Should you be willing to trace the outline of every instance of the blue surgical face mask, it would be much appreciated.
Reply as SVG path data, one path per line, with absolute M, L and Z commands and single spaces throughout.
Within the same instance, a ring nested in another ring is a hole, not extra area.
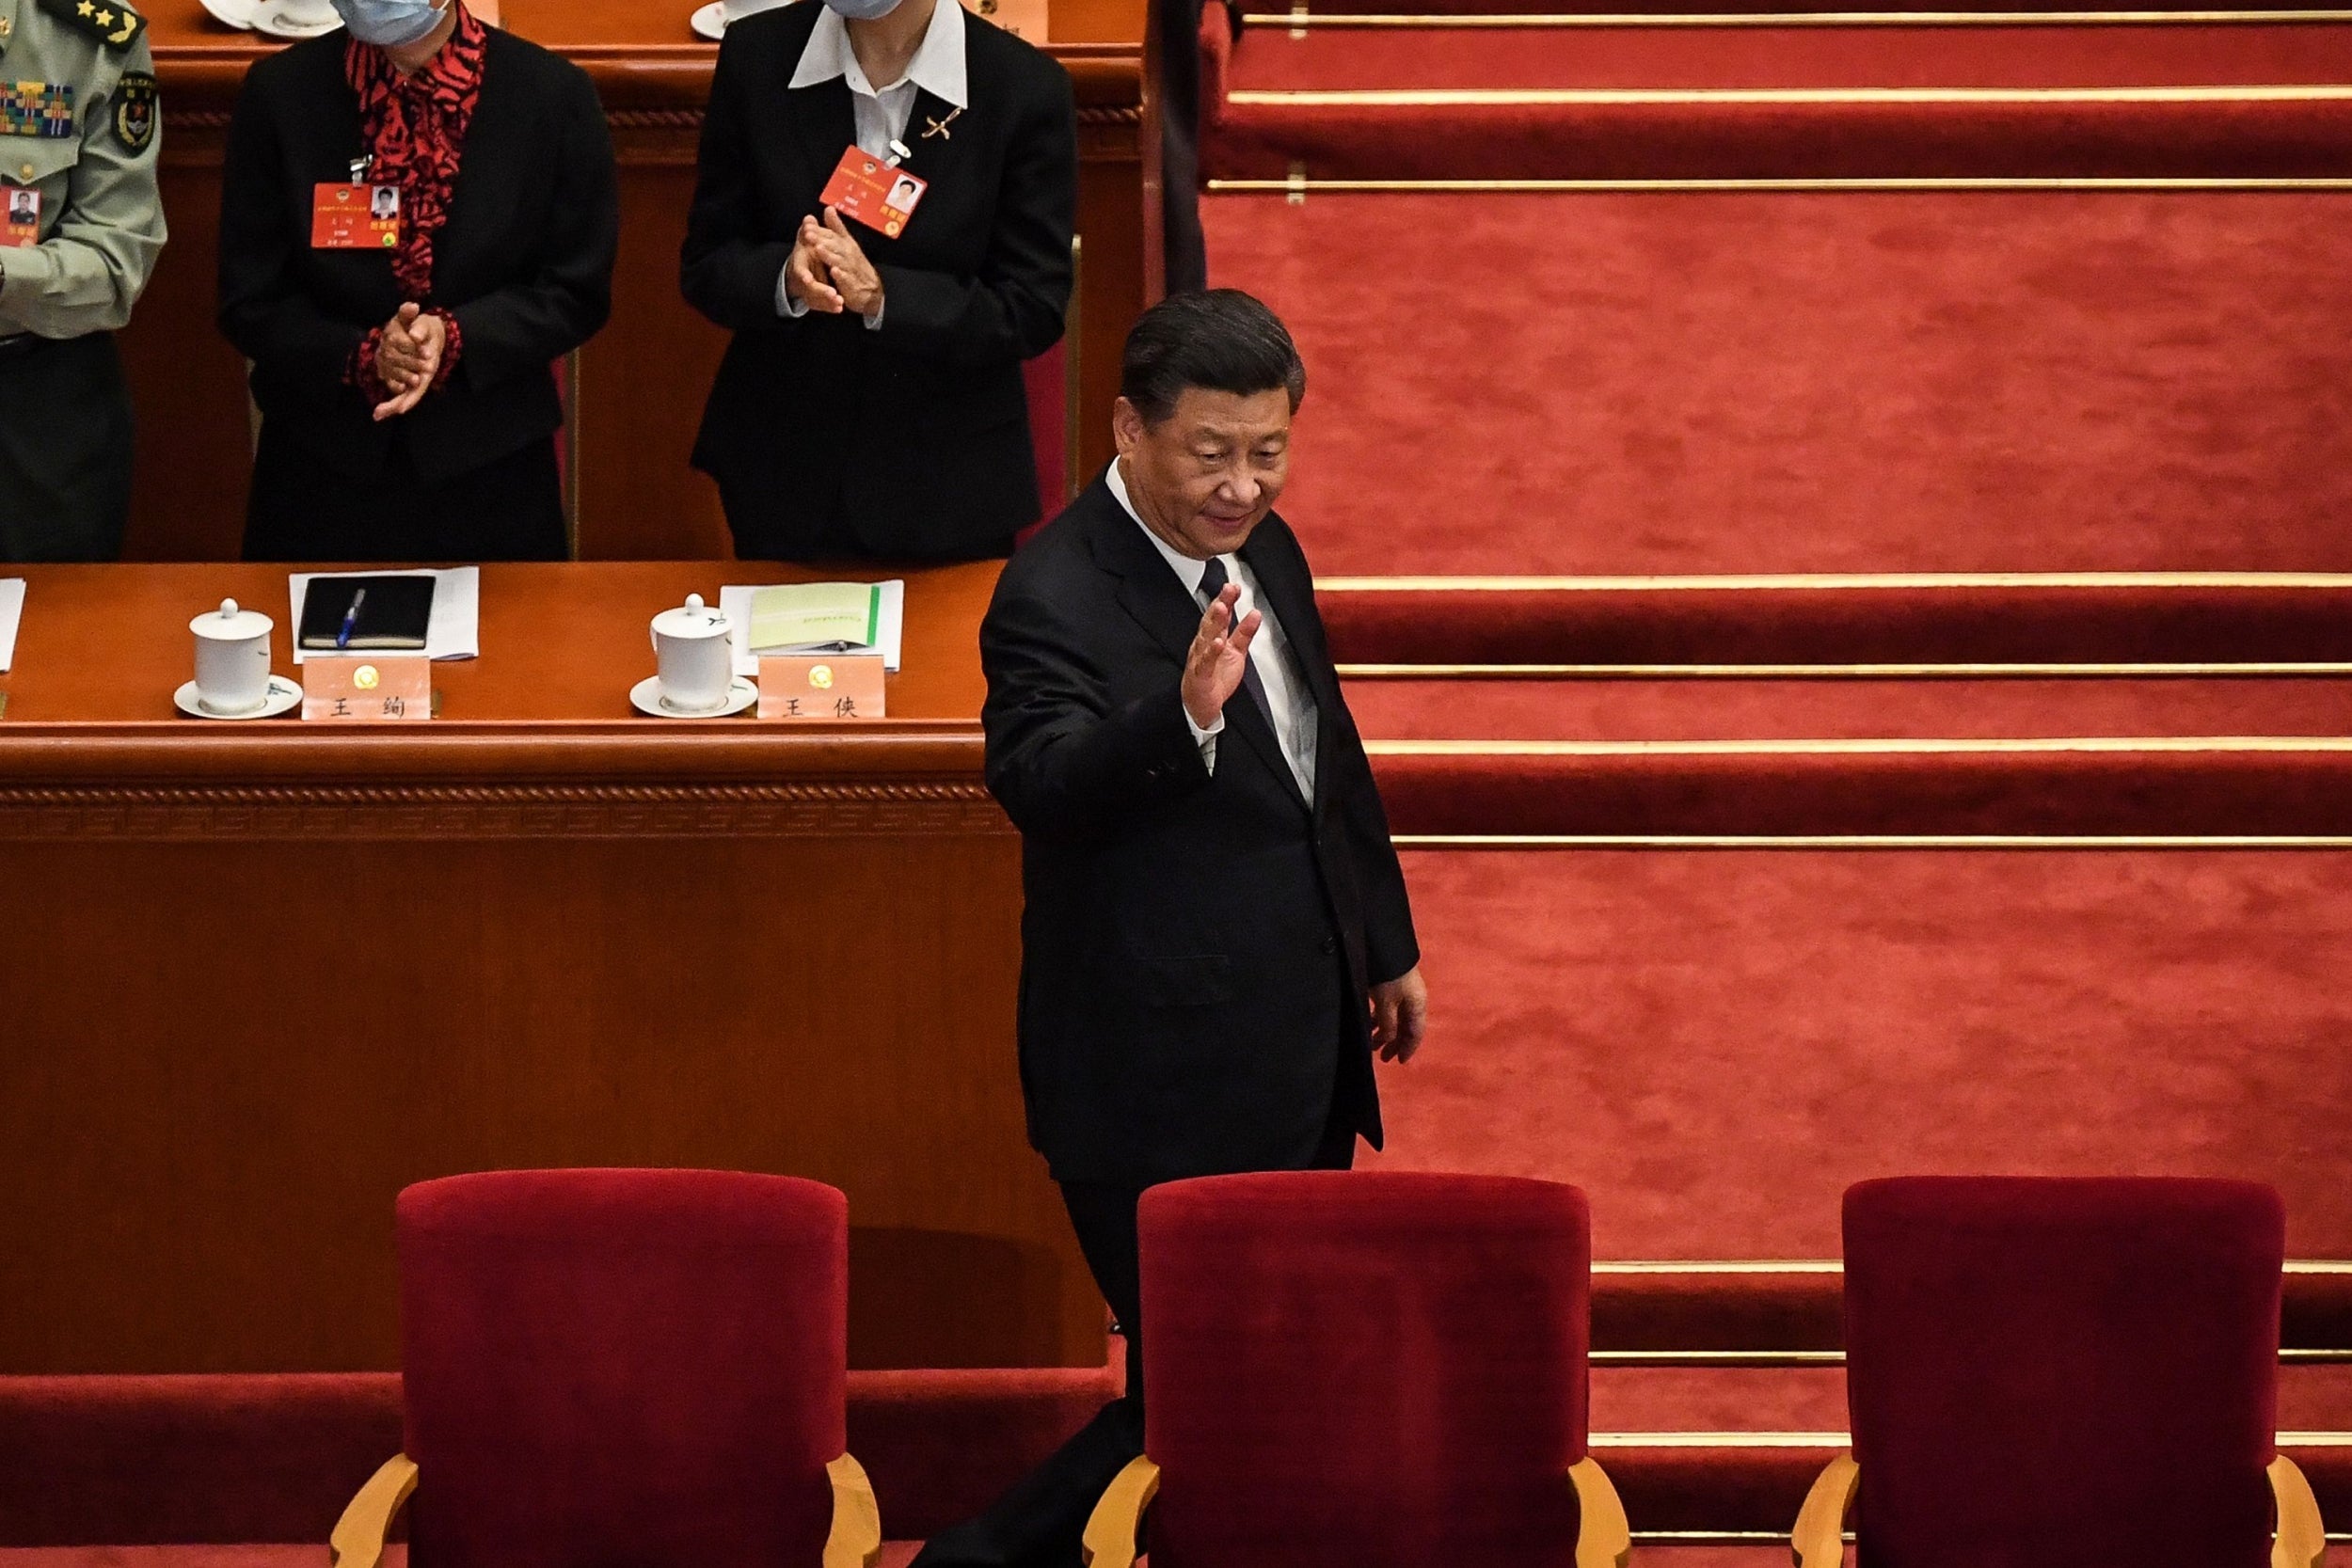
M 432 0 L 331 0 L 335 9 L 354 37 L 366 43 L 386 48 L 405 46 L 428 36 L 442 19 L 444 10 Z
M 901 0 L 822 0 L 826 6 L 847 19 L 867 21 L 877 20 L 887 15 L 898 8 Z

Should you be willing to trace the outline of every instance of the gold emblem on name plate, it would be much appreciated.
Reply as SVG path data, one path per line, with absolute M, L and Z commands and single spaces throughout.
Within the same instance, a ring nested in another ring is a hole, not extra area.
M 817 689 L 828 689 L 834 685 L 834 673 L 829 665 L 818 664 L 812 667 L 808 676 L 811 687 Z
M 362 690 L 373 690 L 378 687 L 380 680 L 380 673 L 373 664 L 362 664 L 354 672 L 353 684 L 356 689 Z

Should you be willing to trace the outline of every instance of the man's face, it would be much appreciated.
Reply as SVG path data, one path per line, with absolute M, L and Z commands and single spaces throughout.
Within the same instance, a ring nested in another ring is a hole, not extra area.
M 1185 555 L 1199 560 L 1238 551 L 1276 502 L 1286 483 L 1292 413 L 1287 392 L 1281 388 L 1245 396 L 1218 390 L 1187 388 L 1168 418 L 1153 426 L 1124 398 L 1114 406 L 1114 434 L 1136 510 L 1156 534 Z

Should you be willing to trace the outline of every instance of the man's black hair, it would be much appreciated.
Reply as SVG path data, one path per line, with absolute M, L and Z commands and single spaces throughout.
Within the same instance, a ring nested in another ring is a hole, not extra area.
M 1120 393 L 1150 425 L 1168 419 L 1184 389 L 1200 388 L 1248 396 L 1279 388 L 1287 392 L 1293 413 L 1302 402 L 1306 384 L 1305 368 L 1286 326 L 1263 303 L 1241 290 L 1220 289 L 1171 294 L 1143 313 L 1127 337 L 1122 360 Z

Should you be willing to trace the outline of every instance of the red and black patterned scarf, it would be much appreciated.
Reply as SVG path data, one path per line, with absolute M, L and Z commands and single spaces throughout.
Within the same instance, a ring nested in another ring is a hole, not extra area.
M 451 0 L 457 13 L 457 27 L 444 46 L 413 75 L 403 76 L 383 49 L 351 39 L 345 52 L 345 74 L 358 96 L 363 136 L 373 158 L 368 182 L 399 186 L 402 192 L 400 242 L 392 259 L 394 274 L 406 298 L 424 305 L 432 302 L 434 243 L 447 220 L 450 200 L 460 167 L 465 138 L 481 93 L 486 32 L 460 0 Z

